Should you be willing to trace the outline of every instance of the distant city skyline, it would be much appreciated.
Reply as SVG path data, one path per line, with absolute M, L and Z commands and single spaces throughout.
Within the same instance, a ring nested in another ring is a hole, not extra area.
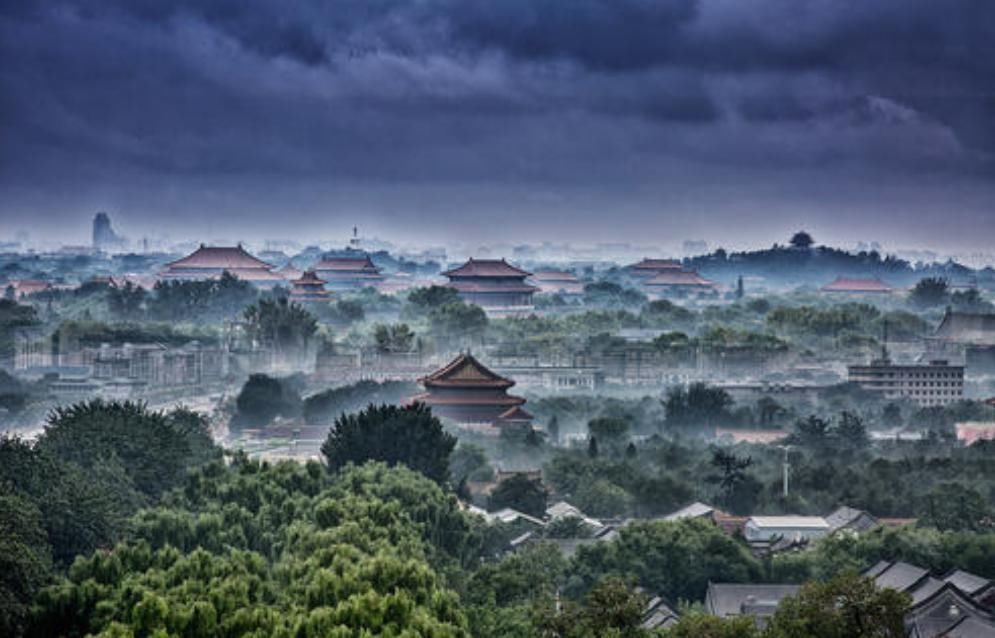
M 989 251 L 995 232 L 995 56 L 989 55 L 995 3 L 882 0 L 871 3 L 700 0 L 545 2 L 277 2 L 219 3 L 188 0 L 164 4 L 110 0 L 27 0 L 0 9 L 0 237 L 22 230 L 50 241 L 85 243 L 93 213 L 107 210 L 124 236 L 244 239 L 338 237 L 357 223 L 370 235 L 430 245 L 484 242 L 634 242 L 678 247 L 685 238 L 734 249 L 764 247 L 803 227 L 826 244 L 848 246 L 872 239 L 894 247 L 962 254 Z

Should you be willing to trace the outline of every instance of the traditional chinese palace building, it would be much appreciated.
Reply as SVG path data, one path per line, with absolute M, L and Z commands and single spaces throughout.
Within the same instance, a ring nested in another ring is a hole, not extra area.
M 418 380 L 425 387 L 425 392 L 411 398 L 411 402 L 420 402 L 429 406 L 436 415 L 447 418 L 462 424 L 504 426 L 530 424 L 533 417 L 522 406 L 526 403 L 526 399 L 506 393 L 516 383 L 491 371 L 470 354 L 461 354 L 446 366 Z
M 313 270 L 307 270 L 298 278 L 291 283 L 293 285 L 290 296 L 290 301 L 301 303 L 316 303 L 327 302 L 330 296 L 328 291 L 325 288 L 325 281 L 319 278 Z
M 702 277 L 696 271 L 687 271 L 680 269 L 673 270 L 663 270 L 643 282 L 643 286 L 648 294 L 655 297 L 709 295 L 717 292 L 717 285 L 713 282 Z
M 645 258 L 639 262 L 628 266 L 626 268 L 630 275 L 641 278 L 646 279 L 652 278 L 662 272 L 669 271 L 679 271 L 683 268 L 680 263 L 674 260 L 668 259 L 653 259 Z
M 377 287 L 384 279 L 380 269 L 374 264 L 368 255 L 363 254 L 355 256 L 327 256 L 315 265 L 313 269 L 318 276 L 326 281 L 326 286 L 329 290 L 340 291 L 358 290 L 367 287 Z
M 209 247 L 202 244 L 197 250 L 185 257 L 167 264 L 159 274 L 160 280 L 202 280 L 218 278 L 225 272 L 261 287 L 271 287 L 285 282 L 281 276 L 272 272 L 272 266 L 248 253 L 240 244 L 234 247 Z
M 449 286 L 457 291 L 459 295 L 465 302 L 475 304 L 494 314 L 513 314 L 530 312 L 534 309 L 533 296 L 537 288 L 524 281 L 532 274 L 507 263 L 504 259 L 498 260 L 476 260 L 471 257 L 463 266 L 441 273 L 450 280 Z

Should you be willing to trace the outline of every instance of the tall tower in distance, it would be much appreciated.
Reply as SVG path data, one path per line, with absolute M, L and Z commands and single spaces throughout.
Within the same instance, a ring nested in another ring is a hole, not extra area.
M 92 225 L 92 245 L 95 250 L 100 251 L 121 247 L 124 242 L 123 238 L 117 235 L 112 228 L 111 221 L 107 213 L 100 211 L 95 216 Z

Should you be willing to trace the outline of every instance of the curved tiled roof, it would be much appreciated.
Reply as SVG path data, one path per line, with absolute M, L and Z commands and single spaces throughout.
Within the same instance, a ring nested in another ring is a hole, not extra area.
M 368 255 L 353 257 L 327 257 L 322 259 L 319 263 L 314 266 L 314 270 L 319 271 L 354 271 L 375 274 L 379 274 L 380 270 L 372 261 Z
M 418 380 L 427 387 L 486 387 L 509 388 L 514 385 L 514 381 L 500 376 L 489 369 L 468 353 L 463 353 L 458 356 L 447 365 Z
M 239 269 L 263 269 L 267 271 L 271 270 L 271 265 L 253 256 L 243 249 L 240 244 L 234 247 L 206 246 L 202 244 L 199 248 L 188 256 L 166 264 L 165 269 L 219 269 L 233 271 Z
M 524 278 L 532 274 L 516 267 L 508 263 L 503 259 L 497 260 L 477 260 L 471 257 L 467 262 L 457 268 L 445 271 L 441 274 L 448 277 L 519 277 Z
M 645 286 L 682 286 L 713 287 L 715 283 L 700 276 L 697 272 L 680 270 L 664 270 L 659 272 L 651 278 L 645 282 Z

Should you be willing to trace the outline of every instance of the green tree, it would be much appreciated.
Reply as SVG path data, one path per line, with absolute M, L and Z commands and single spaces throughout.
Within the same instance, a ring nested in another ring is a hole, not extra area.
M 642 615 L 648 601 L 646 596 L 630 588 L 624 579 L 609 577 L 598 583 L 584 598 L 582 606 L 567 602 L 559 612 L 548 603 L 537 608 L 533 618 L 540 635 L 561 638 L 587 638 L 592 637 L 641 638 L 649 634 L 641 627 Z
M 602 442 L 608 443 L 617 446 L 624 442 L 630 430 L 630 424 L 626 419 L 614 417 L 599 417 L 588 421 L 588 430 L 591 436 Z
M 445 431 L 439 419 L 433 416 L 429 408 L 422 404 L 404 407 L 372 404 L 359 413 L 344 415 L 337 418 L 321 448 L 331 471 L 336 472 L 349 463 L 361 464 L 369 460 L 377 460 L 392 464 L 403 464 L 440 484 L 447 483 L 449 476 L 449 459 L 457 440 Z
M 479 341 L 488 325 L 488 319 L 483 309 L 478 306 L 466 304 L 462 302 L 450 302 L 431 310 L 429 314 L 429 321 L 432 332 L 437 339 L 452 343 L 465 343 Z
M 825 583 L 815 582 L 804 585 L 798 595 L 782 600 L 764 633 L 771 638 L 904 638 L 906 634 L 904 620 L 911 601 L 909 594 L 888 588 L 878 588 L 872 580 L 851 573 L 841 575 Z
M 712 388 L 703 383 L 693 383 L 686 389 L 679 387 L 673 388 L 668 392 L 664 402 L 666 413 L 667 425 L 674 427 L 687 427 L 714 426 L 719 421 L 729 417 L 729 410 L 733 402 L 729 394 L 721 388 Z
M 524 474 L 515 474 L 500 482 L 490 495 L 488 504 L 491 511 L 507 507 L 538 518 L 544 517 L 547 503 L 547 492 L 540 479 L 531 478 Z
M 291 379 L 280 379 L 259 373 L 250 375 L 236 398 L 236 412 L 230 425 L 235 429 L 264 427 L 269 424 L 278 416 L 292 418 L 301 414 L 303 405 L 295 384 Z
M 147 497 L 153 498 L 181 482 L 187 471 L 221 454 L 211 440 L 206 421 L 188 410 L 168 413 L 150 411 L 143 403 L 95 400 L 54 409 L 37 444 L 40 450 L 64 462 L 72 463 L 82 468 L 92 468 L 116 460 L 136 488 Z
M 374 328 L 374 337 L 376 344 L 377 351 L 383 354 L 408 353 L 413 350 L 415 339 L 415 334 L 406 323 L 402 323 L 390 325 L 384 324 L 377 324 Z
M 0 635 L 15 637 L 24 634 L 32 600 L 40 588 L 46 584 L 52 576 L 50 548 L 45 530 L 42 524 L 40 511 L 29 501 L 12 494 L 0 494 Z
M 682 615 L 677 623 L 661 632 L 658 638 L 761 638 L 762 635 L 753 617 L 720 618 L 706 613 L 700 610 L 691 610 Z
M 941 530 L 968 531 L 982 531 L 995 529 L 995 513 L 985 498 L 974 489 L 952 482 L 946 482 L 940 484 L 921 498 L 917 506 L 917 514 L 921 525 L 931 526 Z
M 427 314 L 432 310 L 446 305 L 452 303 L 461 303 L 459 295 L 455 289 L 448 286 L 444 286 L 432 285 L 433 286 L 417 288 L 408 293 L 407 301 L 410 307 L 414 310 L 414 314 Z
M 939 306 L 947 303 L 949 295 L 949 284 L 946 279 L 939 277 L 927 277 L 920 280 L 915 286 L 909 294 L 909 301 L 914 305 L 925 308 Z
M 494 475 L 494 470 L 489 463 L 484 449 L 480 446 L 468 443 L 461 443 L 454 451 L 450 459 L 450 474 L 454 482 L 458 483 L 465 480 L 478 482 L 491 480 Z
M 669 600 L 701 600 L 709 582 L 748 582 L 760 579 L 760 565 L 743 544 L 730 537 L 712 523 L 698 520 L 677 521 L 636 521 L 619 529 L 619 537 L 611 543 L 598 543 L 581 547 L 574 558 L 574 577 L 568 589 L 575 591 L 589 587 L 606 575 L 615 575 L 635 578 L 637 584 Z
M 810 234 L 804 231 L 798 231 L 790 238 L 790 244 L 793 248 L 800 249 L 810 249 L 814 244 L 814 240 Z
M 752 457 L 742 458 L 721 449 L 715 449 L 712 456 L 711 465 L 718 472 L 707 477 L 708 482 L 715 484 L 719 490 L 720 500 L 725 506 L 730 507 L 734 504 L 734 497 L 738 489 L 748 478 L 747 469 L 753 464 Z
M 243 314 L 248 335 L 256 341 L 280 351 L 306 349 L 317 329 L 317 320 L 303 306 L 289 301 L 284 296 L 276 299 L 261 299 L 255 304 L 246 308 Z

